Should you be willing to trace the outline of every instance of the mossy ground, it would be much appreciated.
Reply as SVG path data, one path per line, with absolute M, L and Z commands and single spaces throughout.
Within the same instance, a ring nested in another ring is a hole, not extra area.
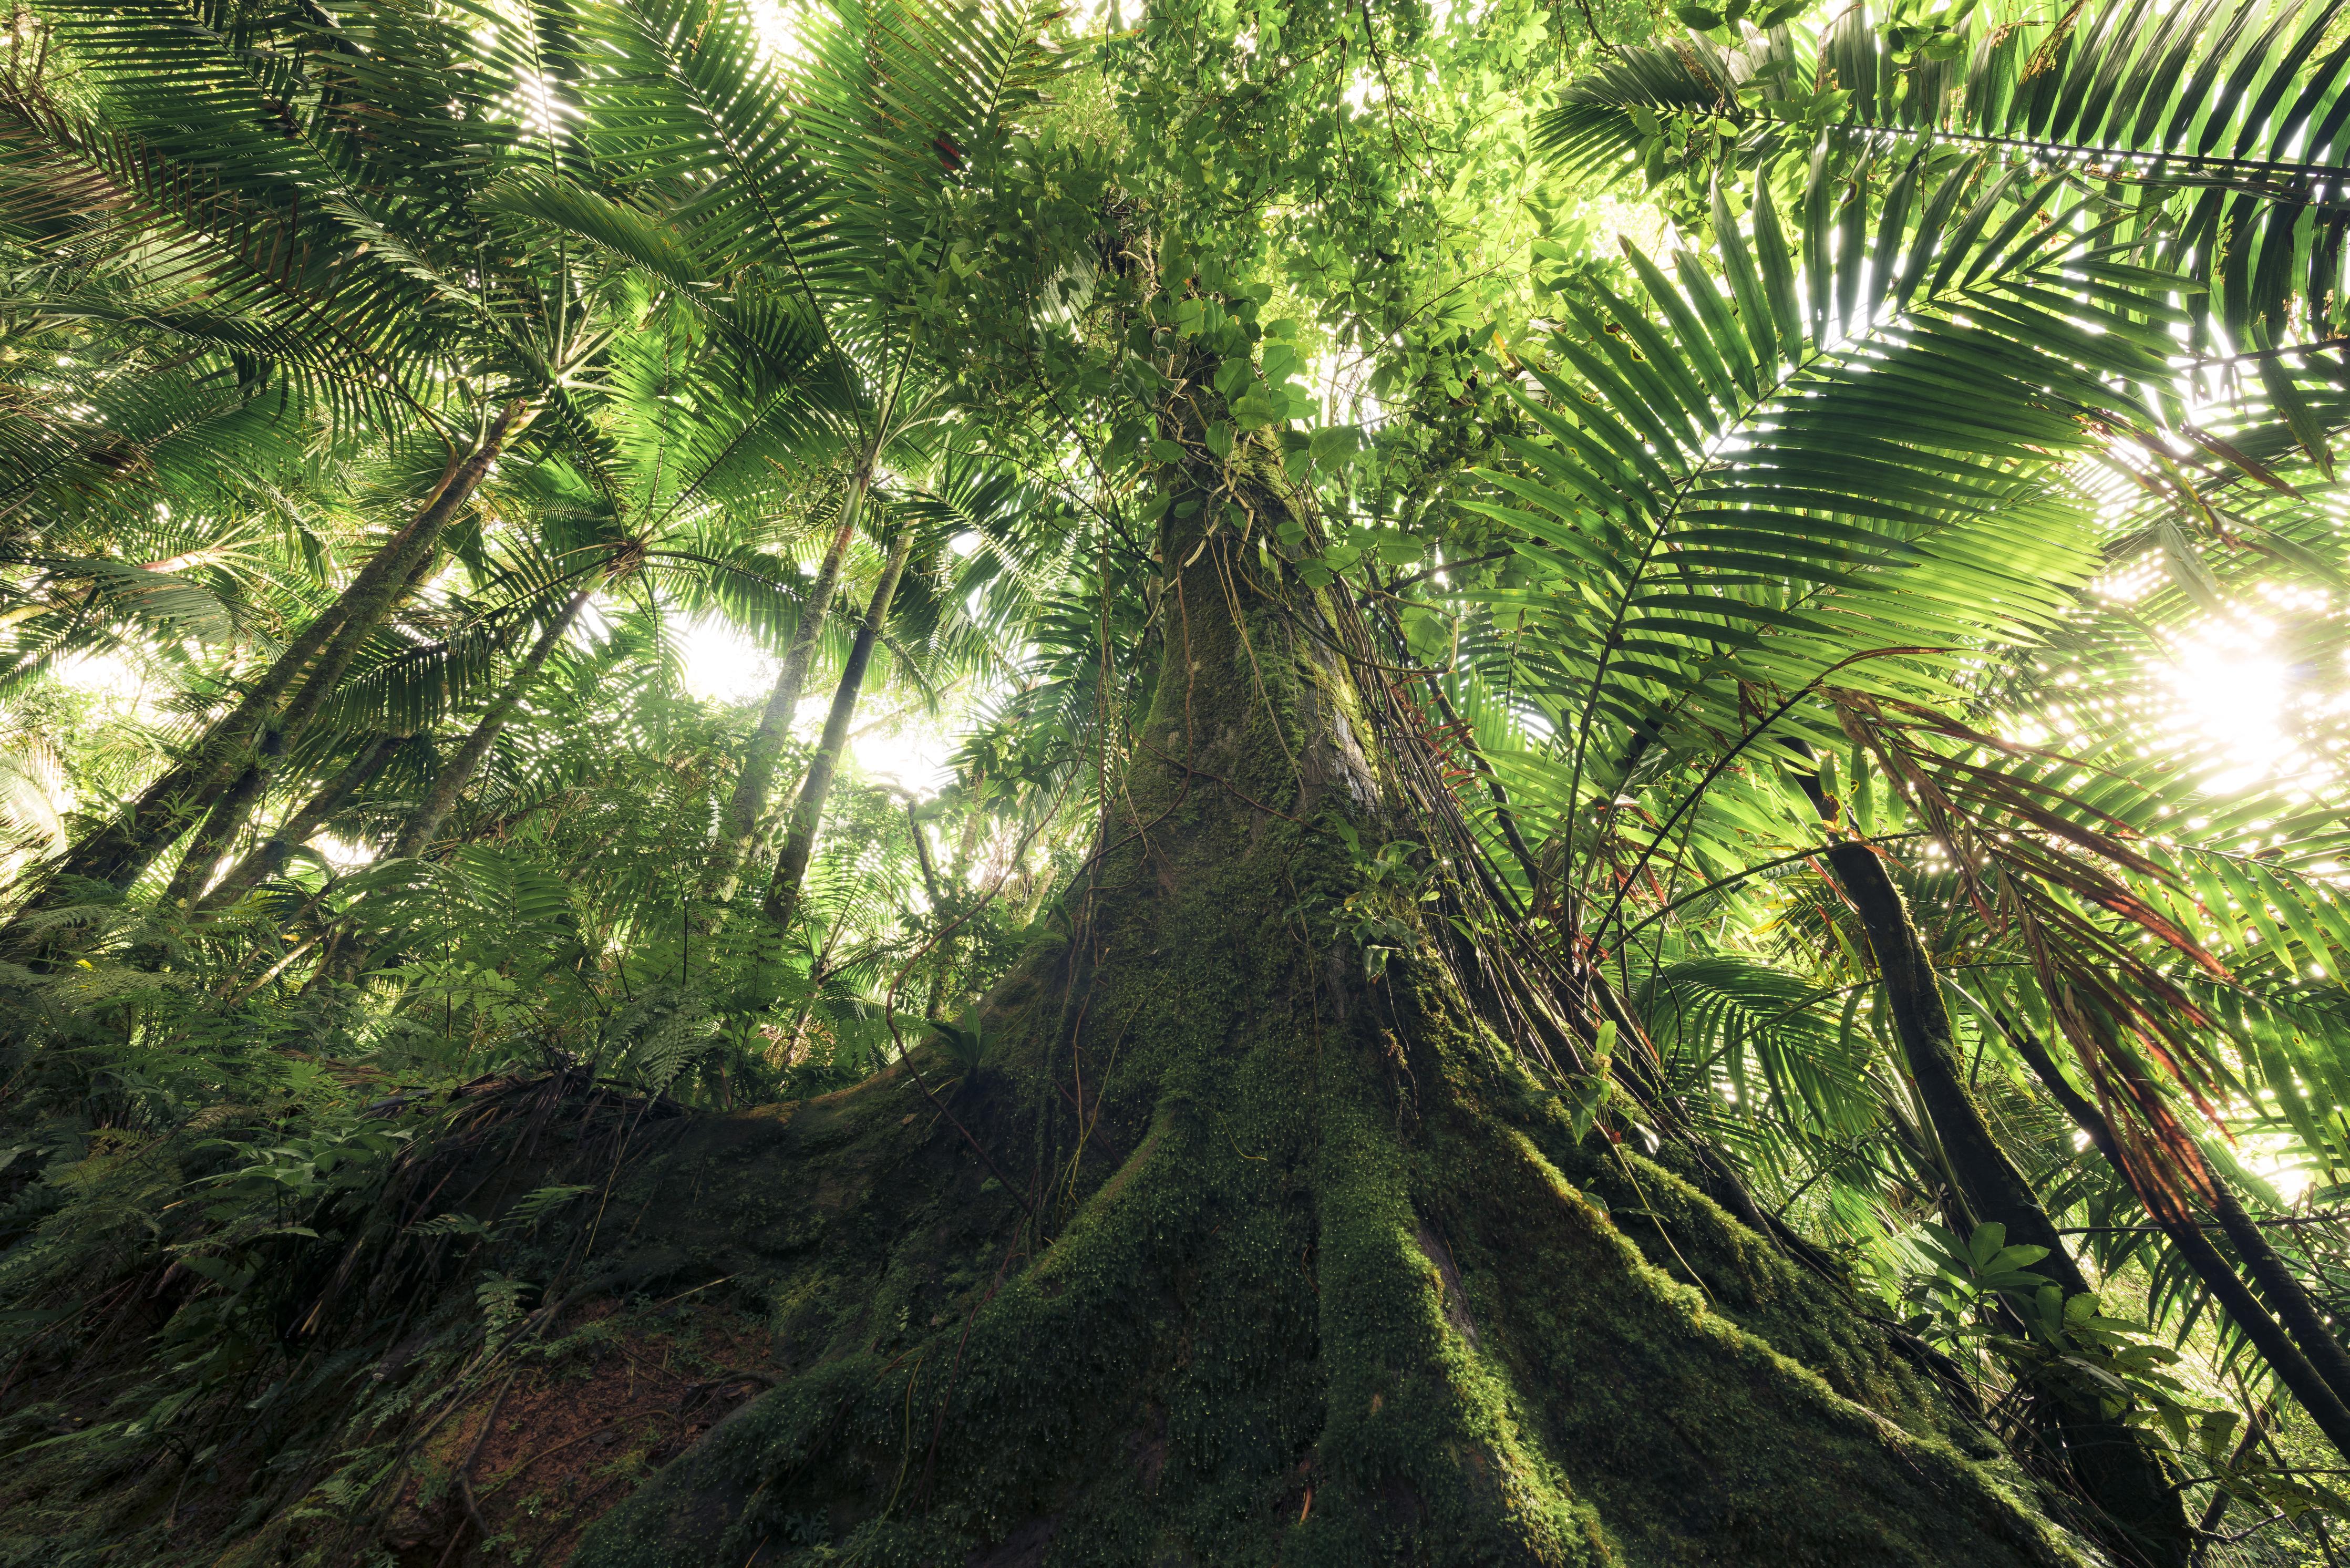
M 764 1277 L 785 1381 L 722 1424 L 590 1533 L 576 1561 L 594 1567 L 693 1562 L 1048 1563 L 2062 1563 L 2067 1551 L 1945 1438 L 1938 1398 L 1835 1295 L 1659 1165 L 1573 1133 L 1563 1110 L 1479 1042 L 1404 965 L 1370 987 L 1293 939 L 1270 879 L 1235 867 L 1236 880 L 1151 898 L 1167 914 L 1109 936 L 1176 961 L 1097 968 L 1087 1043 L 1063 1062 L 1045 1061 L 1066 953 L 1034 966 L 1027 1042 L 932 1107 L 904 1071 L 828 1103 L 691 1130 L 632 1199 L 651 1210 L 677 1201 L 697 1234 L 669 1236 L 735 1278 Z M 1034 1220 L 969 1150 L 948 1115 L 991 1147 L 1045 1147 Z M 1260 852 L 1301 868 L 1303 844 L 1268 828 Z M 1639 1214 L 1662 1267 L 1608 1219 Z M 1083 1120 L 1054 1089 L 1086 1078 Z

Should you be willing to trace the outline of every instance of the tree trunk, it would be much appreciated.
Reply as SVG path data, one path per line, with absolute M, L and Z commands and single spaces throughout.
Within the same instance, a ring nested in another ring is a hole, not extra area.
M 1972 1224 L 1995 1221 L 2004 1226 L 2007 1242 L 2048 1249 L 2030 1269 L 2056 1285 L 2066 1299 L 2094 1293 L 2029 1184 L 1997 1142 L 1966 1083 L 1941 986 L 1903 899 L 1877 851 L 1864 844 L 1846 842 L 1831 846 L 1825 857 L 1865 929 L 1905 1062 Z M 2029 1378 L 2053 1416 L 2064 1458 L 2085 1498 L 2110 1521 L 2108 1546 L 2156 1566 L 2184 1563 L 2191 1542 L 2184 1508 L 2154 1454 L 2133 1430 L 2094 1407 L 2100 1396 L 2061 1386 L 2052 1377 Z M 1835 822 L 1836 807 L 1809 775 L 1798 775 L 1825 822 Z
M 941 908 L 941 892 L 924 825 L 919 817 L 917 802 L 910 797 L 907 803 L 906 812 L 909 829 L 917 856 L 926 897 L 934 914 Z
M 2201 1172 L 2215 1195 L 2214 1214 L 2260 1288 L 2256 1297 L 2197 1224 L 2168 1211 L 2168 1205 L 2147 1204 L 2147 1212 L 2337 1450 L 2350 1457 L 2350 1363 L 2300 1282 L 2212 1171 Z M 2010 1044 L 2126 1184 L 2137 1188 L 2123 1150 L 2101 1111 L 2066 1080 L 2039 1039 L 2028 1028 L 2002 1022 Z
M 2214 1219 L 2251 1276 L 2256 1289 L 2343 1405 L 2345 1417 L 2334 1439 L 2347 1459 L 2350 1454 L 2350 1356 L 2294 1271 L 2215 1172 L 2209 1172 Z
M 235 838 L 267 797 L 297 733 L 308 727 L 372 632 L 369 630 L 341 648 L 341 638 L 327 645 L 287 712 L 264 718 L 261 744 L 243 770 L 197 821 L 194 836 L 164 892 L 164 902 L 192 909 Z M 409 550 L 409 570 L 390 596 L 371 609 L 371 618 L 378 627 L 433 573 L 438 551 L 429 544 L 421 550 Z M 340 626 L 353 626 L 347 615 Z
M 901 529 L 881 573 L 842 670 L 827 722 L 794 808 L 764 904 L 765 915 L 778 929 L 788 929 L 795 914 L 810 856 L 873 652 L 912 547 L 914 532 L 910 525 Z
M 577 590 L 521 661 L 503 691 L 484 712 L 458 749 L 435 774 L 423 797 L 407 818 L 386 854 L 391 858 L 412 857 L 429 846 L 556 647 L 567 634 L 595 589 L 593 583 Z M 353 982 L 363 971 L 369 954 L 352 937 L 349 925 L 342 925 L 325 940 L 307 989 Z
M 1168 664 L 1073 908 L 1073 940 L 1040 939 L 982 1011 L 988 1057 L 957 1084 L 930 1046 L 855 1089 L 775 1111 L 687 1121 L 664 1155 L 630 1165 L 605 1221 L 622 1251 L 766 1302 L 783 1381 L 704 1436 L 588 1533 L 575 1568 L 853 1561 L 930 1564 L 1586 1564 L 2001 1568 L 2085 1561 L 2008 1482 L 1952 1446 L 1966 1429 L 1837 1289 L 1798 1267 L 1670 1172 L 1596 1132 L 1578 1140 L 1568 1110 L 1482 1031 L 1440 963 L 1406 954 L 1370 979 L 1347 899 L 1380 897 L 1326 816 L 1384 837 L 1387 793 L 1350 677 L 1278 602 L 1293 594 L 1196 505 L 1165 535 Z M 1234 458 L 1258 516 L 1283 514 L 1277 467 L 1253 444 Z M 1186 472 L 1180 498 L 1209 500 L 1221 463 Z M 1170 428 L 1197 447 L 1203 410 Z
M 712 899 L 730 902 L 738 888 L 743 864 L 755 852 L 767 810 L 776 763 L 789 733 L 854 535 L 870 474 L 868 468 L 852 476 L 843 501 L 840 524 L 821 562 L 806 607 L 795 628 L 775 683 L 747 748 L 722 821 L 720 842 L 712 857 L 706 885 Z
M 270 712 L 307 670 L 294 706 L 262 742 L 259 752 L 281 751 L 317 711 L 451 519 L 462 511 L 525 410 L 515 402 L 500 410 L 474 451 L 452 463 L 432 497 L 362 567 L 329 610 L 314 618 L 224 719 L 183 759 L 145 789 L 130 810 L 95 829 L 46 876 L 49 887 L 31 900 L 0 937 L 0 950 L 17 946 L 25 935 L 23 917 L 68 900 L 74 882 L 100 882 L 120 892 L 131 886 L 189 824 L 209 813 L 255 761 L 254 739 L 267 724 Z M 247 802 L 265 793 L 270 764 L 264 763 L 264 776 Z M 241 818 L 216 836 L 224 846 L 241 824 Z
M 264 765 L 269 772 L 336 691 L 353 659 L 378 630 L 411 580 L 433 559 L 441 532 L 472 497 L 525 410 L 518 401 L 503 409 L 480 444 L 444 483 L 440 493 L 401 535 L 398 549 L 380 552 L 344 596 L 348 607 L 342 626 L 323 650 L 262 751 Z
M 144 789 L 129 810 L 96 826 L 47 877 L 57 891 L 36 898 L 27 909 L 51 908 L 71 882 L 98 882 L 120 891 L 129 888 L 188 822 L 202 814 L 245 761 L 255 729 L 342 622 L 346 606 L 340 599 L 308 623 L 226 716 L 213 725 L 187 753 Z
M 345 767 L 321 785 L 317 792 L 273 832 L 265 841 L 246 855 L 212 887 L 194 906 L 199 913 L 209 913 L 233 905 L 253 888 L 281 872 L 294 854 L 375 780 L 406 737 L 382 733 L 373 738 Z
M 515 712 L 550 656 L 569 631 L 596 589 L 593 581 L 577 590 L 517 666 L 503 692 L 486 709 L 468 736 L 438 774 L 396 837 L 388 853 L 396 859 L 421 854 L 453 809 L 491 748 Z
M 265 795 L 275 770 L 276 758 L 267 766 L 260 756 L 245 764 L 190 836 L 189 846 L 166 888 L 165 905 L 191 909 L 205 891 L 234 837 Z

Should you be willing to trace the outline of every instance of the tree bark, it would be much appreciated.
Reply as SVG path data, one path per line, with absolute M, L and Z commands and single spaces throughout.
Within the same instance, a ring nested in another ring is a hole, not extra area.
M 340 599 L 308 623 L 226 716 L 215 723 L 187 753 L 143 790 L 130 810 L 98 826 L 47 875 L 51 883 L 99 882 L 121 891 L 134 883 L 178 830 L 203 811 L 244 760 L 255 729 L 341 623 L 346 607 Z M 53 907 L 54 898 L 46 893 L 29 908 Z
M 2212 1210 L 2215 1220 L 2252 1277 L 2255 1288 L 2345 1407 L 2345 1417 L 2350 1417 L 2350 1356 L 2297 1274 L 2214 1170 L 2208 1174 L 2213 1194 Z M 2350 1445 L 2336 1438 L 2336 1445 L 2350 1459 Z M 2345 1419 L 2341 1431 L 2350 1437 L 2350 1419 Z
M 400 829 L 388 853 L 396 859 L 421 854 L 456 805 L 500 733 L 504 731 L 554 650 L 567 636 L 596 589 L 592 581 L 577 589 L 519 663 L 500 695 L 487 708 L 460 747 L 439 771 L 423 797 Z
M 378 734 L 263 842 L 236 863 L 194 905 L 198 914 L 209 913 L 233 905 L 254 888 L 279 874 L 300 848 L 374 781 L 407 736 Z
M 197 810 L 189 820 L 195 826 L 192 839 L 165 891 L 165 903 L 191 907 L 197 901 L 233 842 L 265 797 L 295 740 L 287 718 L 264 714 L 258 744 L 244 766 L 205 808 Z M 430 547 L 421 554 L 411 553 L 409 571 L 391 598 L 376 616 L 379 624 L 427 578 L 437 556 Z M 317 704 L 303 701 L 314 688 L 306 682 L 296 701 L 303 710 L 298 720 L 306 727 Z
M 2214 1214 L 2260 1288 L 2257 1297 L 2198 1225 L 2149 1203 L 2147 1212 L 2337 1450 L 2350 1457 L 2350 1363 L 2298 1280 L 2211 1170 L 2201 1173 L 2215 1194 Z M 2124 1152 L 2101 1110 L 2066 1079 L 2036 1035 L 2020 1024 L 2002 1021 L 2008 1040 L 2077 1127 L 2086 1134 L 2122 1181 L 2137 1189 Z
M 901 530 L 884 566 L 842 671 L 826 725 L 793 809 L 787 833 L 764 900 L 764 914 L 778 929 L 787 929 L 795 915 L 810 857 L 872 656 L 913 545 L 914 532 L 910 524 Z
M 1908 1069 L 1972 1224 L 1995 1221 L 2004 1226 L 2008 1243 L 2040 1246 L 2048 1251 L 2029 1269 L 2056 1285 L 2066 1299 L 2094 1293 L 2028 1182 L 2000 1146 L 1968 1086 L 1939 979 L 1902 897 L 1877 852 L 1867 845 L 1847 842 L 1830 846 L 1825 857 L 1865 931 Z M 2052 1408 L 2064 1459 L 2085 1498 L 2110 1521 L 2107 1545 L 2158 1568 L 2184 1563 L 2192 1542 L 2184 1507 L 2155 1456 L 2132 1429 L 2083 1406 L 2080 1395 L 2034 1381 L 2035 1390 Z M 1796 775 L 1825 823 L 1836 821 L 1837 808 L 1811 774 Z
M 713 854 L 706 884 L 710 898 L 718 902 L 730 902 L 738 888 L 743 864 L 755 852 L 765 818 L 776 764 L 793 725 L 800 698 L 838 585 L 869 481 L 869 465 L 852 476 L 843 500 L 840 524 L 821 562 L 806 607 L 786 648 L 782 665 L 749 743 L 722 820 L 720 843 Z
M 422 798 L 403 823 L 386 854 L 392 858 L 413 857 L 427 848 L 515 711 L 547 659 L 570 628 L 595 589 L 593 583 L 576 591 L 557 618 L 545 630 L 456 752 L 438 771 Z M 307 989 L 355 981 L 369 960 L 346 926 L 339 926 L 324 943 Z
M 189 845 L 165 889 L 165 905 L 191 909 L 210 885 L 213 874 L 236 836 L 266 793 L 276 766 L 265 766 L 258 756 L 237 774 L 189 838 Z
M 1374 843 L 1392 830 L 1378 750 L 1346 666 L 1298 624 L 1329 605 L 1210 527 L 1229 475 L 1261 519 L 1285 507 L 1275 456 L 1252 441 L 1227 465 L 1192 459 L 1171 480 L 1187 517 L 1164 524 L 1166 662 L 1071 909 L 1071 939 L 1039 942 L 982 1008 L 987 1056 L 962 1075 L 926 1045 L 858 1088 L 774 1112 L 694 1120 L 618 1185 L 608 1231 L 660 1214 L 633 1245 L 775 1303 L 779 1385 L 703 1437 L 588 1533 L 575 1568 L 802 1562 L 812 1541 L 847 1559 L 919 1563 L 1416 1563 L 2007 1568 L 2085 1562 L 2064 1537 L 1942 1438 L 1962 1428 L 1840 1293 L 1632 1148 L 1575 1133 L 1568 1111 L 1482 1033 L 1440 963 L 1405 953 L 1370 978 L 1347 900 L 1378 896 L 1329 817 Z M 1196 372 L 1161 430 L 1193 451 L 1222 408 Z
M 500 411 L 482 441 L 443 484 L 441 492 L 401 535 L 395 548 L 380 552 L 345 595 L 348 607 L 342 625 L 325 649 L 276 726 L 277 732 L 262 750 L 269 767 L 296 740 L 339 686 L 351 662 L 375 633 L 411 581 L 432 560 L 442 531 L 470 500 L 524 414 L 524 405 L 515 401 Z

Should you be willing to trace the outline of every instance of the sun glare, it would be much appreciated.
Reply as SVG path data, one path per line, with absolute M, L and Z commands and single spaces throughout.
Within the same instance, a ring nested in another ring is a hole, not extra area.
M 2274 628 L 2257 617 L 2212 621 L 2178 647 L 2166 671 L 2162 726 L 2171 742 L 2199 753 L 2202 786 L 2212 794 L 2230 794 L 2262 784 L 2305 793 L 2331 780 L 2335 769 L 2303 739 L 2313 724 L 2345 708 L 2339 682 L 2317 682 L 2314 670 L 2293 662 L 2276 647 Z
M 2168 726 L 2175 737 L 2206 753 L 2211 770 L 2204 778 L 2205 787 L 2216 794 L 2232 794 L 2275 775 L 2298 749 L 2283 727 L 2290 671 L 2285 664 L 2267 649 L 2265 638 L 2243 625 L 2222 623 L 2180 649 L 2168 673 L 2173 709 Z
M 807 57 L 800 36 L 805 21 L 795 6 L 781 4 L 775 0 L 753 0 L 748 9 L 754 28 L 760 41 L 767 49 L 790 60 L 803 60 Z
M 765 698 L 779 670 L 779 661 L 720 615 L 701 617 L 674 634 L 687 693 L 699 700 L 733 705 L 757 703 Z M 937 722 L 912 716 L 895 722 L 884 722 L 852 734 L 848 750 L 855 766 L 867 779 L 923 796 L 935 794 L 953 777 L 949 763 L 957 743 Z M 795 718 L 795 732 L 812 741 L 823 723 L 833 695 L 829 680 L 816 680 L 803 696 Z
M 676 637 L 687 692 L 700 700 L 733 704 L 754 701 L 771 686 L 778 671 L 778 661 L 723 617 L 709 614 L 693 621 Z
M 147 681 L 143 674 L 120 652 L 76 653 L 59 661 L 52 672 L 60 684 L 120 707 L 135 710 L 145 704 Z
M 917 797 L 935 794 L 953 778 L 949 761 L 956 748 L 954 738 L 935 726 L 910 722 L 896 728 L 856 736 L 849 748 L 858 771 L 871 783 L 894 784 Z
M 2293 1139 L 2258 1135 L 2243 1139 L 2236 1156 L 2246 1171 L 2268 1186 L 2287 1209 L 2298 1203 L 2316 1180 L 2316 1173 L 2295 1150 Z

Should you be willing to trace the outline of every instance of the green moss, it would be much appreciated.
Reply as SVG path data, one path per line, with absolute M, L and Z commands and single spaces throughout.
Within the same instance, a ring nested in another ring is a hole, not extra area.
M 989 1006 L 990 1057 L 967 1077 L 923 1053 L 852 1090 L 788 1107 L 666 1123 L 636 1142 L 597 1219 L 596 1267 L 628 1291 L 723 1289 L 768 1324 L 784 1378 L 651 1477 L 588 1533 L 577 1568 L 716 1563 L 1354 1568 L 1360 1564 L 2042 1565 L 2079 1561 L 2002 1481 L 1942 1440 L 1949 1415 L 1832 1285 L 1799 1269 L 1661 1165 L 1576 1139 L 1555 1105 L 1476 1030 L 1435 966 L 1401 959 L 1367 981 L 1346 905 L 1365 881 L 1330 813 L 1378 842 L 1376 760 L 1361 753 L 1358 696 L 1317 649 L 1267 613 L 1239 635 L 1213 549 L 1180 576 L 1146 741 L 1160 759 L 1133 770 L 1104 857 L 1066 897 L 1066 935 L 1035 943 Z
M 2060 1563 L 2069 1555 L 1995 1480 L 1934 1437 L 1933 1398 L 1835 1299 L 1664 1168 L 1576 1149 L 1538 1095 L 1449 1021 L 1434 980 L 1399 964 L 1380 990 L 1337 980 L 1322 931 L 1350 877 L 1344 856 L 1294 825 L 1242 826 L 1254 844 L 1233 856 L 1225 824 L 1170 816 L 1169 865 L 1097 914 L 1101 950 L 1073 1058 L 1046 1005 L 951 1112 L 990 1147 L 1036 1148 L 1043 1172 L 1034 1220 L 989 1183 L 960 1136 L 901 1078 L 740 1134 L 695 1130 L 647 1187 L 672 1190 L 688 1167 L 758 1197 L 705 1266 L 765 1270 L 799 1374 L 658 1477 L 589 1538 L 580 1568 L 711 1561 L 955 1562 L 1005 1542 L 1036 1542 L 1051 1564 L 1447 1563 Z M 1672 1279 L 1586 1199 L 1570 1168 L 1616 1210 L 1647 1206 L 1705 1287 Z M 1076 1116 L 1054 1114 L 1042 1088 L 1055 1068 L 1101 1117 L 1076 1164 Z M 773 1196 L 814 1216 L 759 1231 Z M 1057 999 L 1066 974 L 1026 976 L 1035 993 Z
M 1477 1115 L 1428 1116 L 1416 1136 L 1400 1133 L 1371 1054 L 1352 1044 L 1346 1052 L 1250 1053 L 1222 1096 L 1168 1091 L 1147 1135 L 1039 1257 L 994 1290 L 926 1280 L 924 1261 L 954 1255 L 935 1229 L 899 1239 L 865 1314 L 805 1372 L 671 1467 L 600 1532 L 579 1559 L 585 1565 L 724 1559 L 804 1540 L 819 1517 L 827 1539 L 872 1562 L 944 1562 L 1050 1521 L 1053 1563 L 1214 1563 L 1388 1561 L 2057 1562 L 2063 1552 L 1962 1458 L 1854 1405 L 1645 1260 L 1523 1134 Z M 952 1310 L 928 1334 L 899 1328 L 929 1284 Z
M 1353 687 L 1269 615 L 1237 633 L 1211 557 L 1183 575 L 1168 639 L 1190 657 L 1159 680 L 1144 739 L 1168 761 L 1136 769 L 1110 855 L 1067 899 L 1076 940 L 1033 949 L 986 1023 L 996 1054 L 941 1110 L 900 1073 L 741 1133 L 692 1129 L 650 1187 L 693 1180 L 729 1198 L 696 1203 L 706 1267 L 762 1279 L 797 1374 L 663 1471 L 589 1536 L 577 1568 L 646 1568 L 683 1562 L 1274 1565 L 1423 1563 L 2056 1564 L 2078 1560 L 2001 1480 L 1940 1439 L 1948 1414 L 1831 1285 L 1800 1270 L 1662 1166 L 1578 1146 L 1555 1106 L 1471 1029 L 1433 968 L 1404 961 L 1367 984 L 1340 910 L 1362 877 L 1321 815 L 1336 809 L 1377 836 Z M 1015 1200 L 969 1150 L 974 1139 L 1030 1187 Z

